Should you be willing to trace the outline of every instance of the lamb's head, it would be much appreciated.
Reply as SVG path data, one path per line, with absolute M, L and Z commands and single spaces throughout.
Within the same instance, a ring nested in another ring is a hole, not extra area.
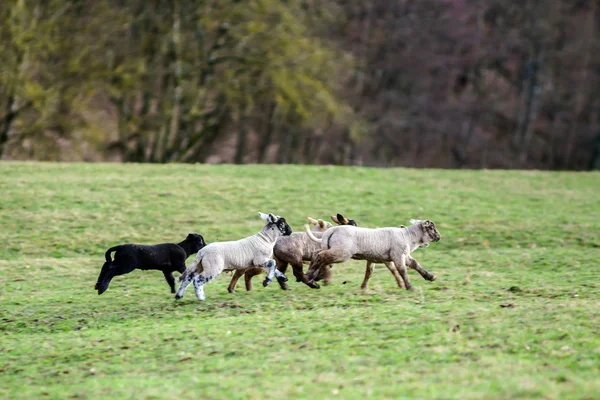
M 330 223 L 321 219 L 316 220 L 310 217 L 307 217 L 308 221 L 313 225 L 311 231 L 316 232 L 323 232 L 328 229 L 334 226 Z
M 189 233 L 184 241 L 188 243 L 190 247 L 190 254 L 196 253 L 201 249 L 206 246 L 205 240 L 204 239 L 202 235 L 194 233 Z
M 345 225 L 358 226 L 355 220 L 345 218 L 343 215 L 338 213 L 337 216 L 332 215 L 330 216 L 331 218 L 336 224 L 341 225 Z
M 277 235 L 285 236 L 289 236 L 292 232 L 291 226 L 289 226 L 284 218 L 273 214 L 266 214 L 259 212 L 259 216 L 265 221 L 266 225 L 265 227 L 266 229 L 275 231 Z
M 413 225 L 419 225 L 421 229 L 422 234 L 422 238 L 421 242 L 420 247 L 427 247 L 430 242 L 440 242 L 441 236 L 436 227 L 433 221 L 427 220 L 417 220 L 411 219 L 410 222 Z

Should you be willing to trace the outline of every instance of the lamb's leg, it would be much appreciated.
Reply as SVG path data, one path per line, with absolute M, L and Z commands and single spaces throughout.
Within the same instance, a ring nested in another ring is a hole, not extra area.
M 163 271 L 164 276 L 171 289 L 171 293 L 175 293 L 175 282 L 172 271 Z
M 242 275 L 244 275 L 245 270 L 238 270 L 240 269 L 236 270 L 235 271 L 232 277 L 232 278 L 228 287 L 228 292 L 230 293 L 234 293 L 237 282 Z
M 407 273 L 406 261 L 406 256 L 403 252 L 401 255 L 392 255 L 393 261 L 399 274 L 404 282 L 406 290 L 412 290 L 412 286 L 409 281 Z
M 187 288 L 190 284 L 195 276 L 195 272 L 190 272 L 183 280 L 180 285 L 179 289 L 177 291 L 175 298 L 178 300 L 184 297 L 185 292 Z
M 317 275 L 314 280 L 318 282 L 322 280 L 323 281 L 325 286 L 329 285 L 331 282 L 331 270 L 332 266 L 330 265 L 326 265 L 322 267 L 318 271 Z
M 298 257 L 292 257 L 294 258 L 290 260 L 291 267 L 292 265 L 293 274 L 296 278 L 296 282 L 302 282 L 304 277 L 303 268 L 303 263 L 305 262 Z
M 274 275 L 278 280 L 282 280 L 283 282 L 287 282 L 288 279 L 287 276 L 277 269 L 274 269 Z
M 301 282 L 312 288 L 316 288 L 317 290 L 320 286 L 315 282 L 312 282 L 308 280 L 306 276 L 303 272 L 303 266 L 302 262 L 296 260 L 291 264 L 293 269 L 294 276 L 296 277 L 297 281 L 297 282 Z
M 272 281 L 275 276 L 279 278 L 287 280 L 287 277 L 282 273 L 276 269 L 276 264 L 275 260 L 271 259 L 270 259 L 261 265 L 261 267 L 267 270 L 267 276 L 263 282 L 263 286 L 265 287 L 269 285 Z
M 334 249 L 324 250 L 318 253 L 313 260 L 309 268 L 306 278 L 309 281 L 314 281 L 315 277 L 321 275 L 320 269 L 332 264 L 343 262 L 351 258 L 352 256 L 351 252 L 345 250 L 340 248 Z
M 285 274 L 289 263 L 276 259 L 276 266 L 277 270 L 283 274 Z M 285 280 L 281 278 L 277 278 L 279 284 L 282 290 L 289 290 L 287 283 L 286 284 L 287 279 Z M 294 275 L 296 275 L 295 271 L 294 270 Z
M 252 284 L 251 279 L 255 276 L 263 272 L 263 268 L 249 268 L 247 269 L 246 269 L 244 274 L 245 278 L 245 286 L 247 291 L 251 291 L 252 289 Z
M 403 280 L 395 266 L 393 262 L 386 262 L 385 264 L 388 269 L 392 274 L 396 280 L 397 283 L 400 288 L 405 289 L 405 285 Z
M 327 265 L 322 268 L 322 277 L 324 285 L 326 286 L 330 285 L 332 280 L 331 275 L 331 270 L 332 266 L 331 265 Z
M 225 265 L 222 259 L 211 261 L 204 259 L 202 266 L 202 271 L 195 275 L 193 281 L 197 299 L 201 301 L 205 300 L 205 296 L 203 286 L 205 285 L 219 275 L 224 269 Z
M 368 282 L 374 270 L 374 266 L 373 262 L 369 261 L 367 261 L 365 272 L 365 276 L 363 281 L 361 285 L 361 289 L 367 289 L 368 285 Z
M 408 258 L 407 256 L 407 266 L 415 270 L 426 280 L 430 281 L 434 281 L 436 278 L 436 276 L 430 273 L 426 270 L 413 258 L 409 256 Z
M 203 286 L 212 280 L 217 276 L 215 275 L 205 275 L 205 274 L 204 270 L 203 273 L 196 275 L 193 280 L 196 296 L 199 301 L 203 301 L 206 298 L 204 293 Z
M 265 287 L 269 285 L 272 281 L 275 275 L 276 264 L 275 260 L 271 259 L 268 259 L 261 267 L 267 270 L 267 276 L 263 282 L 263 286 Z

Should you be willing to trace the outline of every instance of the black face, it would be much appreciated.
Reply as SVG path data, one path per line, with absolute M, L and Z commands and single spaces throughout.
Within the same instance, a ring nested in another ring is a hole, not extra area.
M 194 253 L 198 252 L 201 249 L 206 246 L 206 244 L 202 236 L 202 235 L 197 234 L 195 233 L 191 233 L 186 237 L 186 241 L 191 242 L 192 246 L 191 252 Z
M 112 279 L 116 276 L 123 275 L 130 272 L 135 269 L 127 266 L 123 266 L 112 264 L 114 263 L 105 262 L 102 268 L 99 276 L 95 286 L 95 290 L 97 290 L 99 295 L 103 294 L 107 290 L 110 283 Z
M 291 235 L 292 231 L 291 227 L 288 225 L 284 218 L 279 218 L 274 224 L 283 236 L 287 236 Z
M 340 225 L 345 225 L 358 226 L 355 220 L 349 219 L 347 219 L 342 215 L 338 213 L 337 216 L 337 220 L 336 222 Z

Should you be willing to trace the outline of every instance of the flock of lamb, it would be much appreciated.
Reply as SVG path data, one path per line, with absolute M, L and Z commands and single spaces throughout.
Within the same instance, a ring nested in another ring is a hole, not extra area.
M 95 286 L 99 295 L 106 291 L 113 277 L 129 273 L 135 269 L 150 270 L 161 270 L 173 293 L 175 293 L 175 280 L 172 273 L 176 271 L 182 274 L 179 279 L 181 283 L 175 297 L 180 300 L 184 295 L 187 287 L 193 282 L 197 299 L 205 301 L 204 286 L 224 271 L 235 271 L 227 291 L 233 292 L 239 278 L 244 274 L 247 291 L 252 289 L 251 278 L 264 271 L 268 272 L 262 286 L 270 284 L 275 276 L 282 289 L 288 289 L 286 271 L 289 263 L 292 267 L 295 278 L 312 288 L 319 288 L 317 281 L 323 280 L 327 285 L 331 278 L 330 269 L 332 265 L 351 259 L 367 261 L 365 277 L 360 288 L 366 289 L 375 263 L 384 263 L 395 278 L 399 288 L 412 289 L 407 274 L 407 267 L 414 269 L 426 280 L 433 281 L 436 277 L 424 269 L 410 254 L 419 247 L 427 247 L 430 243 L 439 241 L 441 237 L 433 222 L 428 220 L 410 220 L 411 226 L 392 227 L 371 229 L 358 227 L 355 221 L 346 219 L 343 215 L 330 216 L 337 226 L 325 221 L 308 218 L 313 227 L 305 226 L 306 232 L 294 233 L 283 217 L 277 215 L 258 213 L 265 223 L 262 230 L 256 234 L 237 241 L 206 243 L 200 234 L 190 233 L 183 242 L 152 245 L 126 244 L 112 247 L 106 251 L 104 264 Z M 197 256 L 187 269 L 184 261 L 194 252 Z M 303 273 L 303 262 L 311 262 L 307 274 Z M 116 255 L 111 259 L 112 251 Z

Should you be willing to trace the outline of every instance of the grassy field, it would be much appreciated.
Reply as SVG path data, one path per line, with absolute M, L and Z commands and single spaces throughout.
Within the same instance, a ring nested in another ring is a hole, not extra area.
M 600 173 L 570 173 L 425 170 L 287 166 L 121 165 L 18 163 L 0 163 L 0 397 L 8 399 L 73 398 L 202 398 L 260 399 L 265 398 L 357 399 L 372 398 L 507 399 L 511 398 L 600 399 Z M 241 281 L 234 295 L 225 290 L 231 276 L 224 274 L 206 287 L 207 302 L 197 302 L 192 290 L 177 303 L 159 271 L 138 271 L 114 279 L 106 293 L 99 297 L 93 289 L 107 247 L 125 242 L 156 243 L 182 240 L 188 232 L 200 232 L 208 242 L 241 238 L 256 233 L 262 226 L 257 211 L 284 215 L 294 230 L 301 230 L 307 216 L 324 218 L 339 211 L 366 227 L 407 225 L 409 218 L 432 219 L 442 233 L 442 241 L 413 253 L 425 268 L 438 276 L 437 282 L 426 282 L 414 271 L 409 272 L 414 292 L 400 291 L 384 265 L 377 265 L 368 291 L 358 289 L 364 273 L 364 262 L 353 261 L 333 268 L 333 284 L 316 291 L 290 279 L 291 291 L 281 291 L 276 283 L 264 289 L 257 276 L 253 292 L 246 292 Z

